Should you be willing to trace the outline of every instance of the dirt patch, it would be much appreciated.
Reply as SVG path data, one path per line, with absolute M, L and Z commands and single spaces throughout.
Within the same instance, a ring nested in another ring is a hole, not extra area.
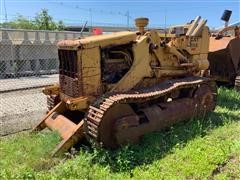
M 0 136 L 4 136 L 26 130 L 31 129 L 35 126 L 40 119 L 42 116 L 43 118 L 44 111 L 32 111 L 34 112 L 29 112 L 21 114 L 17 114 L 9 115 L 1 117 L 1 123 Z
M 238 156 L 234 155 L 230 155 L 232 156 L 229 156 L 228 160 L 222 163 L 218 164 L 216 168 L 212 171 L 211 177 L 208 179 L 213 179 L 215 176 L 219 174 L 227 171 L 228 169 L 228 165 L 231 164 L 235 164 L 239 163 L 239 159 Z M 231 177 L 232 179 L 236 179 L 238 177 Z
M 35 126 L 38 121 L 42 118 L 47 109 L 46 100 L 46 98 L 41 91 L 41 89 L 34 89 L 30 90 L 18 91 L 14 92 L 2 93 L 0 95 L 0 110 L 1 108 L 0 115 L 0 136 L 3 136 L 25 130 L 30 129 Z

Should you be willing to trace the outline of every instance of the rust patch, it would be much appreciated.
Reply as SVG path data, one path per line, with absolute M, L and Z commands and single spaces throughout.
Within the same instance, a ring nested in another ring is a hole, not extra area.
M 71 47 L 69 48 L 79 47 L 80 46 L 80 42 L 75 40 L 64 40 L 62 41 L 61 41 L 56 45 L 60 48 L 66 48 Z
M 228 45 L 231 40 L 235 38 L 231 37 L 224 37 L 220 39 L 215 39 L 215 37 L 210 37 L 209 48 L 209 52 L 217 51 L 223 49 L 225 49 Z

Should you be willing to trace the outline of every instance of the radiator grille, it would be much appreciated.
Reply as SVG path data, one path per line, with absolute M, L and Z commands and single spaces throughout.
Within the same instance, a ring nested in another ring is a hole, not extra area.
M 71 97 L 78 97 L 82 95 L 81 73 L 81 72 L 82 71 L 78 70 L 77 51 L 71 50 L 60 50 L 58 51 L 59 59 L 60 63 L 59 63 L 60 83 L 61 92 Z
M 77 51 L 71 50 L 59 50 L 58 53 L 59 53 L 60 67 L 59 66 L 60 74 L 62 75 L 66 75 L 66 76 L 74 78 L 77 77 Z

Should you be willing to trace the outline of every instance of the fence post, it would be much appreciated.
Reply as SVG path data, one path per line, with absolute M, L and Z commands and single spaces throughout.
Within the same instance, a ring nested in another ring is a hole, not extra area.
M 8 32 L 5 30 L 1 30 L 2 38 L 0 41 L 0 74 L 1 74 L 0 76 L 2 76 L 4 77 L 8 75 L 12 75 L 14 72 L 13 63 L 13 55 L 14 57 L 13 46 L 12 41 L 10 40 Z
M 55 39 L 53 43 L 54 45 L 58 45 L 57 44 L 59 40 L 59 33 L 57 32 L 55 32 Z
M 35 57 L 39 57 L 41 54 L 39 52 L 39 48 L 41 47 L 42 43 L 40 39 L 39 31 L 36 31 L 35 34 L 35 38 L 33 42 L 33 47 L 34 51 L 33 49 L 34 55 Z M 35 58 L 32 60 L 35 64 L 35 68 L 33 70 L 36 75 L 39 75 L 40 69 L 40 65 L 39 58 Z

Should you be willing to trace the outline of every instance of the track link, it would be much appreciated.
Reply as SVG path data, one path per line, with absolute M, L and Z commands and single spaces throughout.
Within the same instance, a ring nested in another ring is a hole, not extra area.
M 137 91 L 132 91 L 121 93 L 113 93 L 105 94 L 104 97 L 101 97 L 94 102 L 89 108 L 88 112 L 87 112 L 84 120 L 85 128 L 86 135 L 92 139 L 99 144 L 101 144 L 99 136 L 99 128 L 104 118 L 105 113 L 107 112 L 109 108 L 118 103 L 122 103 L 126 104 L 131 103 L 135 103 L 152 100 L 163 96 L 175 90 L 185 88 L 195 87 L 198 85 L 211 82 L 211 80 L 207 78 L 201 77 L 187 77 L 187 78 L 172 80 L 168 80 L 163 82 L 156 86 Z M 216 87 L 211 87 L 214 88 Z

